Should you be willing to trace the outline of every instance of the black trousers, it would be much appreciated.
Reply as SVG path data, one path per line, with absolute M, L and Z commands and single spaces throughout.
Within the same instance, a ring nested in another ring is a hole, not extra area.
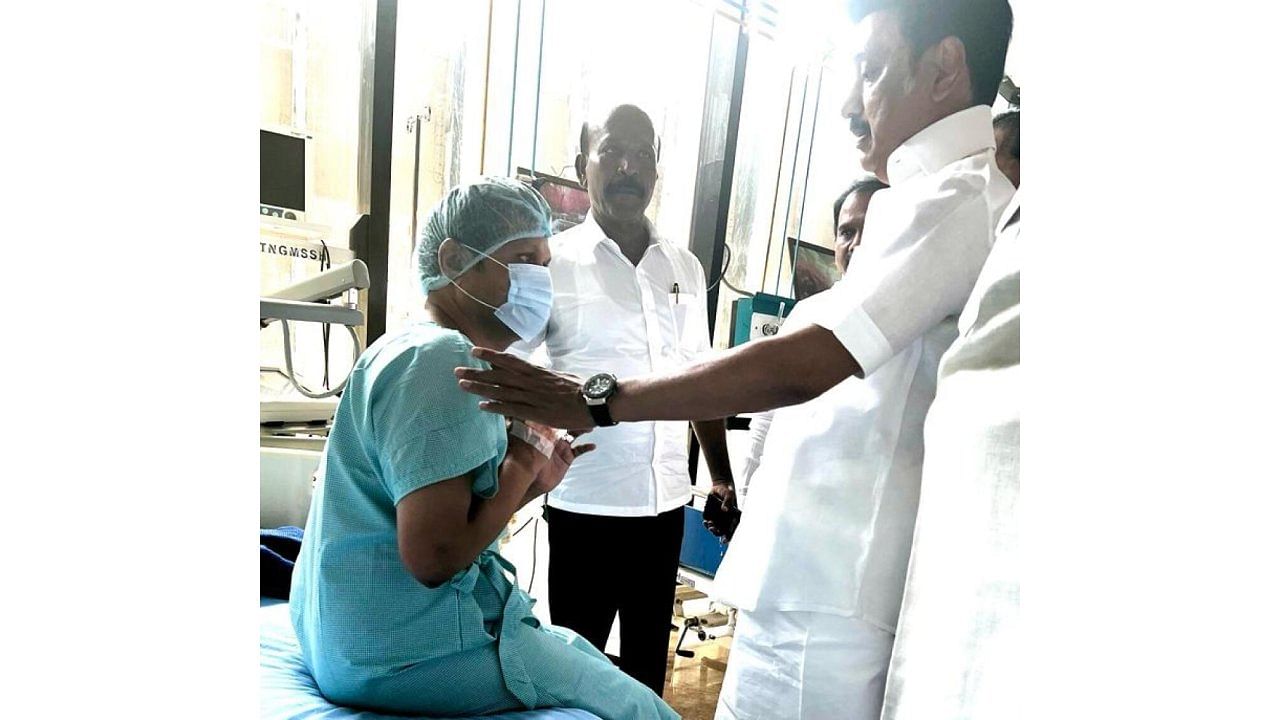
M 652 517 L 622 517 L 587 515 L 547 507 L 549 554 L 548 585 L 551 622 L 574 630 L 603 652 L 615 615 L 620 617 L 620 669 L 662 695 L 666 673 L 676 576 L 683 533 L 684 506 Z

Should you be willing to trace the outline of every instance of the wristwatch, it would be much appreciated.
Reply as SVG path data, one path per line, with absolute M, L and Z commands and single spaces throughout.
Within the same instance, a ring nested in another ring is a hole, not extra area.
M 617 425 L 616 421 L 612 418 L 608 408 L 608 401 L 615 393 L 617 389 L 617 378 L 610 373 L 599 373 L 588 378 L 582 385 L 581 392 L 590 413 L 597 426 L 606 427 Z

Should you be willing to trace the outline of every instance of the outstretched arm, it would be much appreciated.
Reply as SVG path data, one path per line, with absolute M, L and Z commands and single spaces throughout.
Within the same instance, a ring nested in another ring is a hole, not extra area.
M 831 331 L 813 324 L 791 333 L 748 343 L 716 357 L 673 372 L 621 380 L 608 408 L 618 422 L 654 420 L 714 420 L 745 412 L 757 412 L 809 401 L 851 375 L 862 377 L 861 367 Z M 492 369 L 458 368 L 455 373 L 463 390 L 488 398 L 480 404 L 483 410 L 566 428 L 585 428 L 594 426 L 580 393 L 582 379 L 532 366 L 507 354 L 476 347 L 472 355 L 492 364 Z

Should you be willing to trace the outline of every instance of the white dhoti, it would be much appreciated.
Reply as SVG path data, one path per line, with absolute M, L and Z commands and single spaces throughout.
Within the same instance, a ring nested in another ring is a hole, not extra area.
M 740 611 L 715 720 L 879 720 L 885 684 L 894 635 L 855 618 L 808 612 L 766 611 Z

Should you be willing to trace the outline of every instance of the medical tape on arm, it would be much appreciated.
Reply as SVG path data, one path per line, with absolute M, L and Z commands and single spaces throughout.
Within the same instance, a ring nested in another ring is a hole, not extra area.
M 550 458 L 554 452 L 555 441 L 542 435 L 521 421 L 513 419 L 510 424 L 509 435 L 519 439 L 530 445 L 544 456 Z

